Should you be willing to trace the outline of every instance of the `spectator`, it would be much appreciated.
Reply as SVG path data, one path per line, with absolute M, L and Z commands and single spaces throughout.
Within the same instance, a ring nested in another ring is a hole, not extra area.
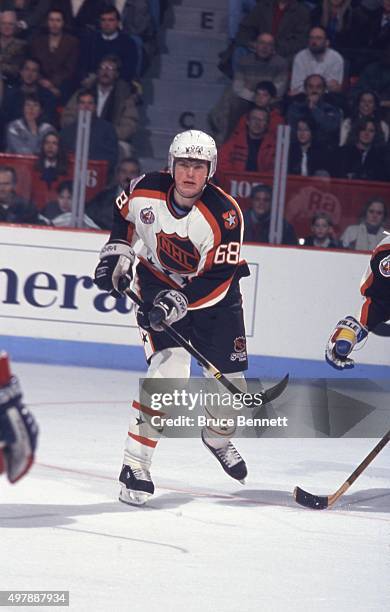
M 42 140 L 39 155 L 33 173 L 31 197 L 39 209 L 43 208 L 49 201 L 53 199 L 53 195 L 60 181 L 62 181 L 71 174 L 71 169 L 65 152 L 60 143 L 59 134 L 53 130 L 46 133 Z
M 293 61 L 290 91 L 290 95 L 294 96 L 304 91 L 304 82 L 307 77 L 314 74 L 323 76 L 328 91 L 341 92 L 344 72 L 344 62 L 342 56 L 336 51 L 329 48 L 329 41 L 327 38 L 325 30 L 321 27 L 313 27 L 309 33 L 308 46 L 296 54 Z
M 83 63 L 82 71 L 84 76 L 95 73 L 102 59 L 108 55 L 116 55 L 121 61 L 120 77 L 129 83 L 137 77 L 138 55 L 136 43 L 126 34 L 120 30 L 120 16 L 118 10 L 114 7 L 109 5 L 101 9 L 99 18 L 100 28 L 98 31 L 91 31 L 85 42 L 82 46 L 81 58 Z
M 138 75 L 143 73 L 158 50 L 156 26 L 151 9 L 151 4 L 149 0 L 116 0 L 114 3 L 120 14 L 123 32 L 130 36 L 136 42 L 139 56 L 140 63 Z
M 360 219 L 358 224 L 348 226 L 345 230 L 341 237 L 341 241 L 344 247 L 353 250 L 361 250 L 372 251 L 379 243 L 383 238 L 384 227 L 387 216 L 387 207 L 384 201 L 379 198 L 371 198 L 365 205 L 362 211 Z
M 255 87 L 258 82 L 266 80 L 273 83 L 277 91 L 277 97 L 281 98 L 287 90 L 288 80 L 288 64 L 285 59 L 275 53 L 275 41 L 273 36 L 268 33 L 263 33 L 258 35 L 255 45 L 255 52 L 243 57 L 238 64 L 233 83 L 233 91 L 239 97 L 249 102 L 254 102 L 254 97 Z
M 51 9 L 60 9 L 64 15 L 66 27 L 80 37 L 90 28 L 94 29 L 98 24 L 98 22 L 100 11 L 110 3 L 105 0 L 51 0 Z
M 43 137 L 50 131 L 53 130 L 53 126 L 47 123 L 42 120 L 42 106 L 37 96 L 29 95 L 24 98 L 23 112 L 22 117 L 9 123 L 6 130 L 6 152 L 24 155 L 34 155 L 38 153 L 40 148 Z
M 274 168 L 275 152 L 276 144 L 275 135 L 269 132 L 269 113 L 265 110 L 254 108 L 247 113 L 244 123 L 240 122 L 230 138 L 221 147 L 219 151 L 219 167 L 221 171 L 233 171 L 240 172 L 247 171 L 267 173 L 272 172 Z
M 380 60 L 369 65 L 364 69 L 354 89 L 356 93 L 367 89 L 375 91 L 379 97 L 381 109 L 386 113 L 386 119 L 388 120 L 390 116 L 390 43 L 384 50 Z
M 42 212 L 42 214 L 50 225 L 53 225 L 57 227 L 73 227 L 72 222 L 72 201 L 73 185 L 71 181 L 62 181 L 57 187 L 56 194 L 56 199 L 48 204 Z M 97 225 L 90 219 L 88 215 L 84 214 L 82 227 L 86 229 L 99 229 Z
M 383 143 L 388 142 L 389 138 L 389 125 L 380 119 L 380 104 L 379 99 L 375 92 L 370 90 L 362 90 L 353 106 L 351 117 L 344 119 L 341 125 L 340 134 L 340 147 L 347 143 L 346 142 L 352 128 L 360 118 L 369 118 L 373 120 L 377 126 L 380 137 Z
M 96 116 L 96 94 L 91 90 L 80 90 L 77 97 L 78 110 L 88 110 L 92 112 L 92 116 L 90 132 L 89 155 L 89 159 L 96 160 L 107 160 L 109 164 L 110 169 L 114 168 L 117 162 L 118 154 L 118 139 L 114 127 L 107 121 Z M 60 136 L 62 144 L 68 152 L 75 152 L 77 129 L 77 120 L 62 128 Z
M 323 176 L 326 171 L 329 175 L 329 164 L 327 152 L 323 150 L 315 144 L 315 124 L 309 119 L 300 119 L 297 124 L 296 132 L 293 136 L 290 143 L 288 165 L 288 174 L 306 176 L 314 176 L 319 170 Z
M 42 224 L 43 220 L 39 217 L 37 209 L 32 203 L 27 201 L 16 194 L 17 177 L 14 168 L 7 166 L 0 166 L 0 223 L 15 223 L 38 224 Z
M 319 248 L 343 248 L 340 242 L 336 237 L 331 219 L 325 212 L 319 212 L 313 216 L 311 224 L 311 234 L 305 238 L 303 240 L 302 246 L 307 246 Z
M 56 103 L 56 99 L 51 92 L 40 84 L 40 61 L 32 58 L 26 58 L 23 63 L 20 72 L 19 82 L 5 90 L 2 111 L 3 120 L 6 123 L 18 118 L 22 115 L 24 100 L 27 95 L 34 95 L 38 97 L 43 110 L 43 116 L 46 121 L 54 125 L 57 123 Z
M 317 4 L 311 13 L 311 21 L 314 26 L 321 26 L 325 31 L 331 46 L 349 60 L 353 59 L 352 48 L 358 46 L 355 39 L 357 34 L 354 31 L 356 20 L 354 17 L 355 13 L 352 6 L 354 4 L 353 0 L 322 0 L 322 2 Z
M 229 135 L 241 115 L 249 110 L 255 98 L 256 84 L 260 81 L 269 81 L 276 87 L 278 97 L 282 96 L 287 89 L 288 77 L 288 65 L 285 59 L 275 54 L 273 36 L 267 33 L 258 35 L 256 42 L 255 52 L 240 58 L 234 77 L 233 84 L 226 89 L 217 105 L 211 112 L 209 116 L 214 136 L 219 143 L 224 142 Z
M 330 148 L 338 144 L 342 114 L 340 109 L 329 103 L 325 99 L 326 83 L 324 78 L 320 75 L 309 75 L 304 82 L 304 96 L 298 96 L 290 105 L 287 112 L 287 117 L 288 123 L 295 132 L 299 120 L 304 119 L 311 118 L 316 127 L 317 144 Z
M 17 17 L 17 23 L 19 30 L 19 35 L 28 38 L 35 34 L 44 23 L 46 17 L 51 5 L 51 0 L 38 0 L 31 2 L 31 0 L 14 0 L 14 7 Z
M 367 10 L 363 5 L 356 10 L 358 21 L 355 34 L 357 39 L 358 46 L 363 48 L 366 56 L 366 64 L 380 59 L 381 53 L 390 43 L 390 0 L 381 0 L 381 6 L 374 10 Z
M 260 81 L 256 86 L 255 92 L 254 105 L 257 108 L 267 110 L 270 116 L 269 130 L 272 132 L 276 132 L 277 126 L 285 123 L 284 118 L 280 112 L 276 88 L 274 84 L 270 81 Z
M 268 32 L 274 36 L 276 52 L 287 59 L 291 60 L 296 53 L 304 48 L 310 26 L 309 11 L 304 5 L 296 0 L 261 0 L 249 14 L 242 21 L 236 39 L 237 44 L 243 46 L 249 46 L 259 33 Z
M 385 154 L 384 147 L 380 145 L 380 135 L 374 121 L 368 118 L 364 118 L 357 121 L 356 125 L 351 131 L 346 145 L 339 148 L 334 176 L 342 178 L 365 180 L 383 181 L 388 179 L 385 164 Z
M 47 17 L 47 33 L 40 34 L 33 39 L 31 43 L 31 52 L 33 57 L 39 59 L 42 69 L 42 76 L 40 84 L 45 86 L 54 96 L 62 102 L 66 101 L 73 90 L 79 54 L 79 43 L 76 37 L 64 32 L 64 16 L 61 10 L 56 9 L 50 11 Z
M 256 0 L 229 0 L 228 5 L 228 16 L 229 18 L 228 29 L 230 41 L 231 40 L 235 39 L 241 22 L 245 15 L 251 12 L 256 5 Z
M 251 197 L 251 205 L 250 209 L 244 212 L 244 242 L 269 243 L 269 237 L 271 217 L 272 189 L 265 185 L 258 185 L 252 188 Z M 297 241 L 294 229 L 285 219 L 283 223 L 282 239 L 281 244 L 296 245 Z
M 0 13 L 0 72 L 8 84 L 14 83 L 17 78 L 21 65 L 26 54 L 26 42 L 16 38 L 17 24 L 17 18 L 14 10 L 5 10 Z
M 86 211 L 89 216 L 96 224 L 100 228 L 106 230 L 111 230 L 113 221 L 113 203 L 123 190 L 127 190 L 129 186 L 129 182 L 136 177 L 140 176 L 141 172 L 139 161 L 135 158 L 128 157 L 121 160 L 116 169 L 115 179 L 113 185 L 105 189 L 96 195 L 87 205 Z
M 102 59 L 99 65 L 96 78 L 91 79 L 90 88 L 97 96 L 97 107 L 96 116 L 111 123 L 114 127 L 121 146 L 126 155 L 131 151 L 130 142 L 137 129 L 139 120 L 137 105 L 137 98 L 128 83 L 119 78 L 120 62 L 116 56 L 110 55 Z M 64 109 L 61 120 L 63 127 L 77 120 L 77 100 L 80 90 L 73 95 Z

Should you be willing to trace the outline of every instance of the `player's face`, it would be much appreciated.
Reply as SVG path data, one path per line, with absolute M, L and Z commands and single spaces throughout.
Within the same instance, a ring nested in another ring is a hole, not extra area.
M 175 163 L 174 169 L 175 191 L 175 197 L 179 205 L 188 205 L 192 206 L 195 200 L 191 202 L 189 200 L 196 198 L 202 191 L 205 185 L 207 179 L 209 166 L 207 161 L 200 160 L 178 159 Z

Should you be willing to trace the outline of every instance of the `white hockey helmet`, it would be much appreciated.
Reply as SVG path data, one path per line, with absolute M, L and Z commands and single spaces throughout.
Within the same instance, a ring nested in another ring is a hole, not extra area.
M 168 156 L 168 169 L 174 179 L 174 163 L 176 158 L 183 158 L 203 160 L 209 162 L 209 169 L 207 181 L 215 174 L 217 163 L 217 148 L 214 139 L 203 131 L 195 130 L 187 130 L 176 135 L 173 140 L 170 146 Z

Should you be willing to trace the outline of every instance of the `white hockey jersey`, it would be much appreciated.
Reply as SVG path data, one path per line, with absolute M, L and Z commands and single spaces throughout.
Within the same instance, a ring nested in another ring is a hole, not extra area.
M 157 278 L 164 283 L 182 291 L 187 296 L 190 309 L 206 308 L 217 303 L 227 294 L 232 281 L 241 266 L 245 265 L 245 271 L 239 275 L 248 275 L 248 269 L 245 262 L 240 261 L 240 253 L 243 237 L 243 219 L 241 211 L 236 201 L 222 190 L 211 184 L 207 185 L 200 198 L 184 216 L 177 212 L 171 202 L 174 183 L 170 174 L 163 172 L 146 174 L 133 181 L 129 193 L 124 192 L 117 198 L 111 239 L 127 239 L 133 246 L 139 238 L 143 245 L 139 254 L 140 266 L 145 266 Z

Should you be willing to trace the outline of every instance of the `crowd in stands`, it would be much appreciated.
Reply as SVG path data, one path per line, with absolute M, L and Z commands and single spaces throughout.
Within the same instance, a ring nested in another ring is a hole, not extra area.
M 231 78 L 231 83 L 209 115 L 210 128 L 219 146 L 220 168 L 224 173 L 248 171 L 267 174 L 274 165 L 278 125 L 287 125 L 291 127 L 288 161 L 288 175 L 371 181 L 390 181 L 390 149 L 389 136 L 390 106 L 390 0 L 268 0 L 248 1 L 230 2 L 230 40 L 227 49 L 220 56 L 219 69 Z M 368 208 L 377 206 L 381 213 L 381 223 L 377 226 L 362 213 L 357 224 L 348 228 L 337 239 L 331 216 L 321 213 L 311 220 L 311 236 L 299 240 L 307 246 L 354 248 L 371 248 L 371 244 L 378 241 L 386 219 L 387 203 L 376 199 Z M 269 223 L 260 205 L 265 196 L 257 185 L 252 191 L 247 220 L 251 227 L 246 230 L 247 241 L 267 242 L 263 234 Z M 282 243 L 293 244 L 284 229 Z
M 220 56 L 218 66 L 231 80 L 219 101 L 209 114 L 210 131 L 219 146 L 219 172 L 274 173 L 278 125 L 291 126 L 288 165 L 288 175 L 370 181 L 390 181 L 390 0 L 229 0 L 228 46 Z M 35 156 L 30 202 L 17 195 L 16 183 L 20 179 L 6 160 L 0 167 L 0 221 L 64 225 L 72 223 L 69 206 L 72 192 L 72 157 L 75 153 L 78 111 L 84 109 L 92 111 L 89 159 L 107 161 L 109 181 L 86 204 L 84 227 L 110 229 L 112 200 L 130 179 L 141 172 L 133 139 L 139 127 L 143 75 L 159 50 L 156 35 L 168 0 L 0 0 L 0 153 Z M 337 238 L 331 217 L 321 211 L 312 218 L 310 235 L 299 240 L 309 247 L 370 248 L 386 223 L 387 203 L 376 198 L 359 217 L 359 222 Z M 267 186 L 258 185 L 252 190 L 249 209 L 245 211 L 247 227 L 244 239 L 250 242 L 268 242 L 272 193 Z M 299 244 L 295 230 L 285 221 L 282 243 Z
M 92 112 L 89 149 L 89 159 L 106 163 L 108 179 L 101 186 L 99 196 L 87 202 L 92 217 L 85 213 L 84 228 L 111 229 L 112 200 L 125 185 L 127 179 L 141 172 L 132 141 L 139 124 L 139 108 L 142 103 L 141 79 L 158 49 L 156 36 L 167 2 L 163 0 L 0 0 L 0 152 L 4 155 L 0 165 L 0 221 L 66 226 L 71 224 L 70 204 L 72 199 L 73 160 L 75 153 L 78 111 L 85 109 Z M 25 169 L 22 164 L 12 164 L 15 156 L 26 156 L 25 160 L 33 160 Z M 25 182 L 29 184 L 29 197 L 22 197 L 19 193 L 26 193 Z

